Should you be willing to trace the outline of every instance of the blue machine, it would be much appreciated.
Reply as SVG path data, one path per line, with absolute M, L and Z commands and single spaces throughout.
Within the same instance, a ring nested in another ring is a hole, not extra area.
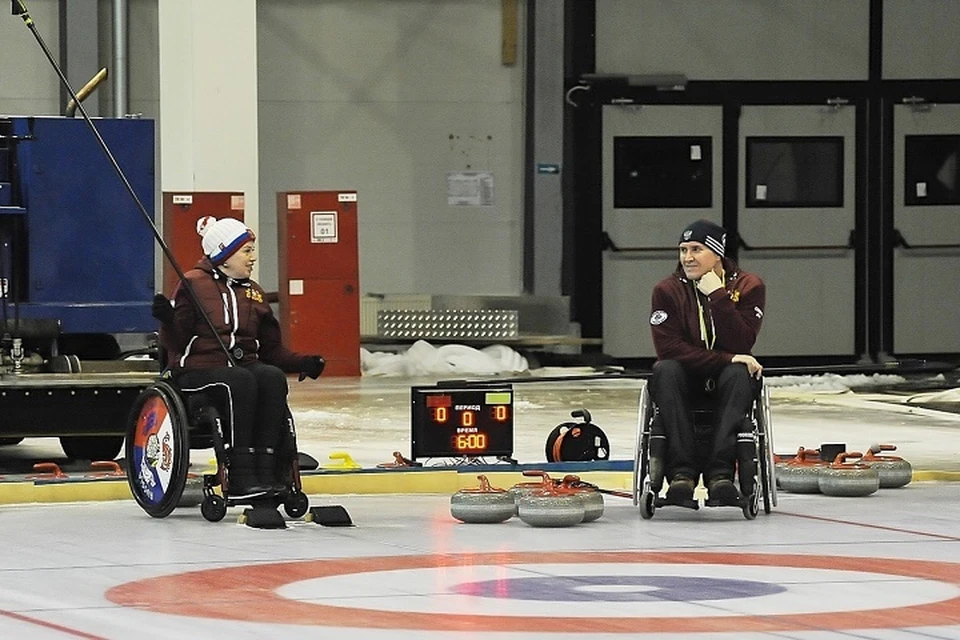
M 150 311 L 154 280 L 154 245 L 151 230 L 83 119 L 56 117 L 0 117 L 0 290 L 7 327 L 13 327 L 14 318 L 56 321 L 62 334 L 147 333 L 157 328 Z M 153 215 L 155 168 L 154 122 L 140 119 L 94 119 L 95 124 L 145 207 Z

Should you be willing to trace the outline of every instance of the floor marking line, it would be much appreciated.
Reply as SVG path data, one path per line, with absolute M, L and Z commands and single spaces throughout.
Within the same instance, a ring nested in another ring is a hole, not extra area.
M 777 513 L 789 516 L 826 522 L 851 525 L 882 530 L 934 538 L 949 541 L 960 541 L 960 537 L 901 528 L 882 525 L 870 524 L 851 520 L 847 520 L 810 515 L 778 510 Z
M 380 571 L 519 564 L 667 563 L 690 566 L 709 564 L 810 569 L 867 571 L 876 574 L 932 580 L 960 587 L 960 564 L 883 558 L 869 559 L 845 556 L 755 553 L 579 551 L 575 552 L 509 552 L 329 559 L 257 564 L 253 573 L 249 565 L 160 576 L 117 585 L 103 594 L 108 601 L 140 611 L 236 621 L 346 627 L 440 631 L 511 632 L 578 632 L 589 626 L 591 632 L 645 634 L 715 632 L 837 631 L 859 629 L 892 629 L 923 626 L 960 625 L 960 596 L 918 604 L 856 610 L 728 616 L 722 615 L 681 618 L 671 616 L 593 617 L 515 615 L 382 611 L 362 606 L 340 606 L 283 597 L 277 591 L 285 585 L 300 581 L 354 574 L 373 576 Z
M 53 623 L 3 609 L 0 609 L 0 616 L 7 617 L 19 621 L 38 626 L 62 632 L 76 637 L 85 638 L 92 640 L 108 640 L 104 637 L 91 634 Z

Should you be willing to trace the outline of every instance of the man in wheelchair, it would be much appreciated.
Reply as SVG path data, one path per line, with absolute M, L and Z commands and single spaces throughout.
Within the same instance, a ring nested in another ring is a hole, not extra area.
M 726 256 L 726 230 L 708 220 L 699 220 L 684 228 L 679 243 L 679 263 L 675 272 L 658 283 L 653 290 L 650 322 L 657 358 L 649 385 L 649 392 L 659 411 L 658 419 L 666 439 L 665 476 L 669 481 L 665 503 L 683 505 L 690 503 L 701 471 L 712 502 L 734 506 L 740 502 L 740 492 L 733 480 L 736 466 L 736 438 L 759 391 L 762 365 L 750 354 L 762 324 L 765 301 L 765 285 L 758 276 L 741 270 Z M 698 464 L 693 408 L 706 406 L 713 407 L 714 419 L 712 436 L 708 441 L 702 464 Z
M 204 256 L 185 276 L 224 345 L 231 352 L 228 356 L 182 284 L 178 283 L 170 301 L 160 293 L 155 296 L 152 313 L 161 322 L 160 343 L 167 355 L 167 367 L 174 381 L 185 394 L 200 393 L 216 398 L 218 404 L 227 408 L 224 421 L 229 429 L 224 435 L 229 447 L 229 496 L 238 500 L 252 500 L 275 495 L 286 488 L 277 464 L 276 450 L 287 426 L 287 373 L 300 373 L 300 380 L 319 377 L 325 364 L 321 356 L 296 354 L 282 345 L 279 325 L 260 285 L 250 278 L 257 257 L 254 233 L 237 219 L 205 217 L 198 222 Z

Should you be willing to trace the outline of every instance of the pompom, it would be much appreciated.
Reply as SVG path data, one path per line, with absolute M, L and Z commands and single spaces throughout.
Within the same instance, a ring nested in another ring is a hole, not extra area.
M 212 216 L 205 216 L 197 220 L 196 229 L 197 233 L 202 237 L 206 234 L 208 230 L 212 227 L 214 222 L 216 222 L 216 218 Z

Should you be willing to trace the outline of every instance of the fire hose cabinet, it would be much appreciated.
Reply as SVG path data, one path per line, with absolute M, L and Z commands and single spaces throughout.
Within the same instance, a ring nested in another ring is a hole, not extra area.
M 201 238 L 196 231 L 197 223 L 202 217 L 213 216 L 218 219 L 225 217 L 232 217 L 242 221 L 244 217 L 245 202 L 243 192 L 184 192 L 163 192 L 162 204 L 163 210 L 163 237 L 177 263 L 184 272 L 189 271 L 202 257 Z M 163 292 L 169 296 L 177 283 L 178 275 L 164 255 L 162 268 L 163 278 Z
M 300 353 L 322 355 L 327 362 L 324 376 L 360 376 L 360 319 L 357 196 L 356 191 L 311 191 L 307 192 L 282 192 L 277 194 L 278 218 L 278 256 L 280 319 L 284 340 L 289 348 Z

